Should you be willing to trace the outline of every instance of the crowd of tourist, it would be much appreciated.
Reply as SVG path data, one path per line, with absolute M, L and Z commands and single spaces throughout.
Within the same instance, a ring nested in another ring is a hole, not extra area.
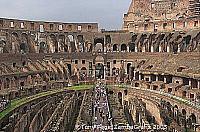
M 1 101 L 0 99 L 0 112 L 2 112 L 10 103 L 10 101 L 6 99 L 2 99 Z
M 105 130 L 104 127 L 107 126 L 112 126 L 112 118 L 110 114 L 110 110 L 109 109 L 107 96 L 106 89 L 103 85 L 99 84 L 101 85 L 96 86 L 95 90 L 94 107 L 94 123 L 96 124 L 93 124 L 100 127 L 96 127 L 95 132 L 99 132 Z

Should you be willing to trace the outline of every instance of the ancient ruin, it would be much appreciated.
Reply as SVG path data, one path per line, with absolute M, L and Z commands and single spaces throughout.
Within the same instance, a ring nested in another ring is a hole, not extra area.
M 5 132 L 46 132 L 103 131 L 142 131 L 146 132 L 152 130 L 156 132 L 200 132 L 200 11 L 200 2 L 196 0 L 133 0 L 127 14 L 124 15 L 123 29 L 110 31 L 98 29 L 98 23 L 70 23 L 35 21 L 0 18 L 0 131 Z

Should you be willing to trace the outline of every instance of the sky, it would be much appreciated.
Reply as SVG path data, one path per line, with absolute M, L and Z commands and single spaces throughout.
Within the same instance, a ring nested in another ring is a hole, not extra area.
M 122 28 L 123 20 L 123 15 L 128 12 L 127 11 L 129 7 L 131 0 L 0 0 L 0 17 L 7 18 L 12 18 L 30 20 L 52 21 L 59 22 L 95 22 L 99 23 L 99 28 L 101 29 L 103 28 L 109 30 L 121 29 Z

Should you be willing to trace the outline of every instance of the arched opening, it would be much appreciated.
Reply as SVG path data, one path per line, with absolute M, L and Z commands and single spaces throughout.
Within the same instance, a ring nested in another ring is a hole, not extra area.
M 185 116 L 186 116 L 186 110 L 184 109 L 182 109 L 182 115 Z
M 127 47 L 126 44 L 122 44 L 121 46 L 121 50 L 122 52 L 126 52 L 127 51 Z
M 178 43 L 177 45 L 176 43 L 172 45 L 174 55 L 175 54 L 178 52 Z
M 190 116 L 192 123 L 196 124 L 197 121 L 196 118 L 195 114 L 192 113 Z
M 21 51 L 20 50 L 19 47 L 20 49 L 19 45 L 20 47 L 19 41 L 19 37 L 17 33 L 12 33 L 11 38 L 11 42 L 12 52 L 16 53 Z
M 135 80 L 139 80 L 139 72 L 136 72 L 135 75 Z
M 69 52 L 75 52 L 76 50 L 75 42 L 74 37 L 73 35 L 68 35 L 68 41 L 71 48 L 71 51 Z
M 114 68 L 116 67 L 112 68 L 112 76 L 115 76 L 116 74 L 116 68 Z
M 80 73 L 80 80 L 85 80 L 85 79 L 87 75 L 87 71 L 86 67 L 82 67 Z
M 98 52 L 104 52 L 104 38 L 96 38 L 94 39 L 95 51 Z
M 5 46 L 6 48 L 6 42 L 2 40 L 1 42 L 0 40 L 0 53 L 6 53 L 7 52 Z
M 51 34 L 50 37 L 50 50 L 53 54 L 54 52 L 57 53 L 58 51 L 58 44 L 56 38 L 57 37 L 53 34 Z
M 127 95 L 128 94 L 128 90 L 124 90 L 124 95 Z
M 129 46 L 129 52 L 135 52 L 135 43 L 130 43 Z
M 111 95 L 115 92 L 112 91 L 107 92 Z
M 106 44 L 110 44 L 111 42 L 111 36 L 109 35 L 105 35 L 105 38 Z
M 25 33 L 24 32 L 21 36 L 20 50 L 21 53 L 25 53 L 29 52 L 28 41 L 28 35 Z
M 85 47 L 84 46 L 84 42 L 83 35 L 78 35 L 77 38 L 78 42 L 78 46 L 79 52 L 84 52 Z
M 196 117 L 194 113 L 192 113 L 187 120 L 187 125 L 190 129 L 194 129 L 194 124 L 198 123 L 197 122 L 197 121 Z
M 131 72 L 131 63 L 128 63 L 127 66 L 127 74 L 129 75 Z
M 102 63 L 98 63 L 97 65 L 96 63 L 95 70 L 95 77 L 99 79 L 103 79 L 104 77 L 104 67 Z
M 97 43 L 95 46 L 95 51 L 100 53 L 101 51 L 102 53 L 103 45 L 101 43 Z
M 26 50 L 27 48 L 25 43 L 21 43 L 20 46 L 20 53 L 26 53 L 28 51 Z
M 72 68 L 71 64 L 67 64 L 67 69 L 69 73 L 70 77 L 72 74 Z
M 118 46 L 119 45 L 115 44 L 113 46 L 113 51 L 116 51 L 114 52 L 118 51 Z
M 58 51 L 65 52 L 67 52 L 67 48 L 68 48 L 66 44 L 65 43 L 65 36 L 63 35 L 59 35 L 58 40 Z
M 121 105 L 122 105 L 122 93 L 120 91 L 118 94 L 118 99 Z
M 191 36 L 192 35 L 187 35 L 187 36 L 183 38 L 181 43 L 180 46 L 180 51 L 182 52 L 187 51 L 188 45 L 190 44 Z
M 46 53 L 46 50 L 47 46 L 45 42 L 40 42 L 39 47 L 39 53 Z
M 182 92 L 182 97 L 186 98 L 187 94 L 187 92 L 185 91 Z

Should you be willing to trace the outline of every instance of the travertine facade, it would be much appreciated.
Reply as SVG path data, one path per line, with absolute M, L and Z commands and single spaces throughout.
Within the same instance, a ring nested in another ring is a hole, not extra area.
M 132 32 L 159 32 L 180 31 L 188 31 L 192 29 L 199 29 L 200 27 L 200 12 L 199 10 L 200 6 L 200 2 L 197 0 L 132 0 L 131 4 L 128 11 L 124 16 L 124 22 L 123 29 Z

